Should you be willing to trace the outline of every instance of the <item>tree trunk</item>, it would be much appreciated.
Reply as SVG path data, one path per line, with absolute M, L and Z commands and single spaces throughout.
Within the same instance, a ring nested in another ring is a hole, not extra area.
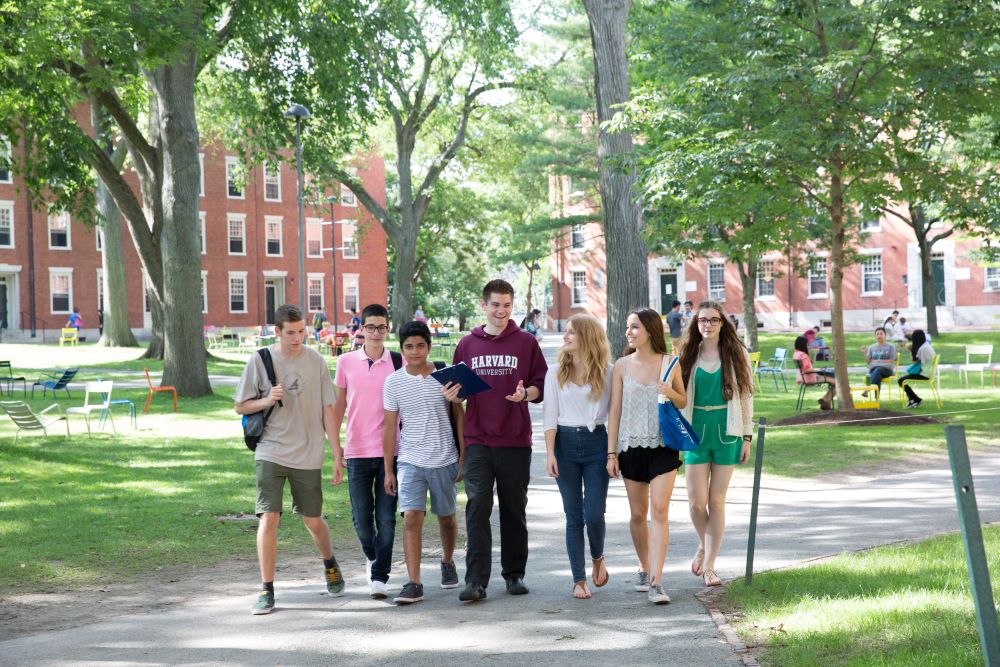
M 416 253 L 416 238 L 418 229 L 409 227 L 404 221 L 402 232 L 395 240 L 395 248 L 394 281 L 390 316 L 394 329 L 397 333 L 403 325 L 412 319 L 413 275 Z M 476 289 L 473 285 L 469 289 Z
M 127 280 L 125 270 L 120 211 L 103 180 L 98 178 L 96 194 L 99 227 L 102 243 L 101 249 L 103 285 L 103 329 L 98 345 L 110 347 L 139 347 L 129 324 Z M 107 138 L 108 130 L 106 119 L 97 104 L 92 102 L 91 107 L 92 120 L 98 140 L 110 157 L 113 151 Z
M 162 302 L 159 297 L 156 291 L 152 286 L 144 287 L 150 308 L 151 324 L 151 335 L 147 349 L 145 353 L 139 358 L 162 360 L 164 359 L 164 352 L 165 346 L 163 333 L 164 329 L 163 322 L 164 318 Z
M 836 396 L 842 410 L 853 410 L 853 402 L 850 390 L 844 333 L 843 298 L 842 287 L 844 271 L 846 236 L 843 199 L 842 182 L 839 170 L 835 163 L 831 169 L 830 188 L 831 241 L 829 283 L 830 295 L 834 365 L 836 381 Z
M 921 269 L 921 286 L 922 298 L 925 310 L 926 324 L 925 332 L 934 337 L 938 336 L 937 312 L 937 288 L 932 263 L 932 245 L 929 241 L 928 236 L 929 231 L 925 213 L 922 206 L 910 206 L 910 217 L 917 241 L 919 250 Z
M 526 305 L 526 310 L 527 316 L 530 316 L 533 306 L 532 297 L 533 287 L 534 261 L 524 264 L 528 270 L 529 277 L 527 294 Z
M 636 178 L 632 138 L 628 132 L 610 134 L 602 125 L 599 131 L 598 153 L 600 190 L 605 234 L 607 273 L 607 328 L 612 351 L 616 353 L 625 347 L 625 324 L 629 311 L 649 306 L 648 253 L 644 239 L 642 212 L 634 190 Z M 595 67 L 595 90 L 598 120 L 601 125 L 615 114 L 615 106 L 629 101 L 629 91 L 625 39 L 625 28 L 632 0 L 583 0 L 589 20 Z
M 176 387 L 181 396 L 195 397 L 211 394 L 212 390 L 208 379 L 203 331 L 201 269 L 198 222 L 199 163 L 198 159 L 199 137 L 195 118 L 194 85 L 197 72 L 197 55 L 193 46 L 181 54 L 173 64 L 161 66 L 147 76 L 154 96 L 155 111 L 151 120 L 163 155 L 161 195 L 163 221 L 161 243 L 163 262 L 164 384 Z
M 759 352 L 758 331 L 758 324 L 755 306 L 755 293 L 758 270 L 758 263 L 754 258 L 745 263 L 737 263 L 743 291 L 742 302 L 744 329 L 744 342 L 750 351 Z

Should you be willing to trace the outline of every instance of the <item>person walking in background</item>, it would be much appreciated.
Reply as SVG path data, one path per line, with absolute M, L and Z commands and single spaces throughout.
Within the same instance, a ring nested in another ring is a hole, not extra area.
M 877 327 L 874 332 L 876 344 L 868 346 L 862 346 L 861 351 L 865 355 L 868 366 L 868 373 L 866 379 L 868 385 L 876 386 L 880 394 L 882 380 L 895 374 L 897 351 L 894 345 L 887 343 L 886 336 L 886 331 L 884 327 Z
M 899 378 L 899 383 L 906 393 L 908 398 L 907 408 L 914 408 L 919 407 L 922 401 L 909 384 L 903 385 L 904 381 L 910 379 L 928 380 L 929 376 L 925 373 L 929 373 L 935 356 L 935 352 L 925 332 L 921 329 L 915 329 L 911 339 L 911 351 L 912 363 L 906 370 L 906 374 Z
M 414 317 L 414 321 L 423 323 L 427 323 L 428 320 L 421 305 L 418 305 L 415 312 Z
M 753 425 L 753 379 L 748 354 L 718 302 L 706 301 L 699 304 L 698 315 L 688 331 L 688 344 L 681 355 L 680 364 L 688 401 L 683 411 L 701 441 L 698 448 L 684 453 L 690 516 L 699 538 L 699 546 L 691 565 L 692 574 L 703 577 L 706 586 L 717 586 L 722 583 L 714 568 L 724 534 L 726 496 L 735 467 L 748 461 Z
M 672 348 L 672 352 L 675 356 L 680 353 L 682 338 L 684 315 L 680 312 L 681 308 L 681 302 L 677 300 L 673 300 L 671 311 L 666 314 L 666 322 L 669 332 Z
M 75 328 L 79 333 L 83 325 L 82 317 L 80 316 L 78 307 L 74 307 L 65 325 L 65 328 Z
M 607 439 L 607 420 L 613 369 L 607 337 L 599 321 L 590 315 L 579 314 L 570 317 L 556 367 L 548 369 L 545 380 L 543 415 L 548 474 L 556 479 L 562 499 L 566 521 L 565 538 L 574 584 L 572 595 L 578 599 L 590 598 L 584 567 L 584 527 L 588 536 L 592 563 L 591 579 L 596 587 L 604 587 L 609 578 L 604 556 L 606 499 L 609 479 L 606 469 Z
M 669 604 L 670 598 L 663 588 L 663 567 L 669 544 L 668 511 L 678 468 L 681 464 L 678 452 L 663 445 L 659 428 L 658 395 L 662 394 L 678 408 L 683 408 L 687 403 L 681 376 L 675 369 L 665 383 L 659 372 L 668 358 L 661 315 L 650 308 L 629 313 L 626 324 L 626 346 L 623 356 L 614 364 L 608 423 L 607 472 L 612 477 L 624 476 L 630 511 L 630 532 L 640 567 L 636 575 L 634 590 L 647 593 L 648 600 L 655 604 Z
M 334 476 L 339 477 L 342 455 L 338 448 L 339 424 L 334 418 L 335 397 L 326 362 L 318 352 L 304 345 L 308 335 L 302 311 L 296 306 L 285 304 L 276 309 L 274 327 L 277 343 L 268 346 L 277 385 L 270 384 L 261 354 L 253 354 L 244 370 L 234 394 L 235 412 L 243 416 L 271 409 L 255 453 L 256 482 L 257 550 L 263 589 L 250 612 L 255 615 L 270 614 L 275 605 L 274 580 L 277 552 L 277 532 L 282 512 L 283 489 L 287 479 L 291 489 L 293 512 L 300 515 L 322 557 L 328 595 L 339 596 L 344 592 L 345 583 L 332 549 L 329 528 L 322 515 L 322 468 L 324 460 L 324 431 L 333 453 Z
M 822 410 L 830 410 L 832 406 L 831 402 L 834 395 L 836 381 L 833 369 L 827 368 L 814 369 L 809 352 L 808 341 L 805 336 L 797 336 L 794 345 L 793 360 L 798 361 L 798 368 L 796 381 L 800 384 L 804 382 L 813 383 L 820 383 L 825 382 L 829 385 L 825 394 L 818 402 Z

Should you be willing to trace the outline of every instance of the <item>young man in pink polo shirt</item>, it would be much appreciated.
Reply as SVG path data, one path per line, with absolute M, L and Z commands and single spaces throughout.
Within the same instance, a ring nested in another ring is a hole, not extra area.
M 385 349 L 384 342 L 388 332 L 388 311 L 380 303 L 364 307 L 361 318 L 365 341 L 362 348 L 339 356 L 335 375 L 336 401 L 334 407 L 334 432 L 339 435 L 336 444 L 347 469 L 354 527 L 368 564 L 371 597 L 377 599 L 388 597 L 387 586 L 393 549 L 397 502 L 395 496 L 387 494 L 384 487 L 385 471 L 382 437 L 384 413 L 382 399 L 384 381 L 402 364 L 402 357 Z M 339 440 L 340 427 L 346 411 L 347 418 L 346 440 L 342 450 Z M 331 484 L 339 484 L 342 480 L 342 469 L 336 469 Z

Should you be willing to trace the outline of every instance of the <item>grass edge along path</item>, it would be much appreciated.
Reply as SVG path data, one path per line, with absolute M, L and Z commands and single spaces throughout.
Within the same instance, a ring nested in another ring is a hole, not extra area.
M 963 544 L 959 533 L 950 533 L 918 542 L 895 544 L 837 556 L 804 566 L 756 574 L 750 587 L 741 579 L 730 584 L 718 604 L 740 637 L 764 666 L 789 667 L 824 665 L 953 667 L 982 665 L 984 659 L 979 640 Z M 995 598 L 1000 599 L 1000 525 L 984 526 L 984 537 Z

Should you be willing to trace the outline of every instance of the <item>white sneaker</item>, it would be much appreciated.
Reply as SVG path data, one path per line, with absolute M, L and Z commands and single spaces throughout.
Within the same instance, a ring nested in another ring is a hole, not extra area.
M 387 583 L 376 580 L 371 580 L 370 585 L 370 596 L 374 599 L 384 599 L 388 597 Z

